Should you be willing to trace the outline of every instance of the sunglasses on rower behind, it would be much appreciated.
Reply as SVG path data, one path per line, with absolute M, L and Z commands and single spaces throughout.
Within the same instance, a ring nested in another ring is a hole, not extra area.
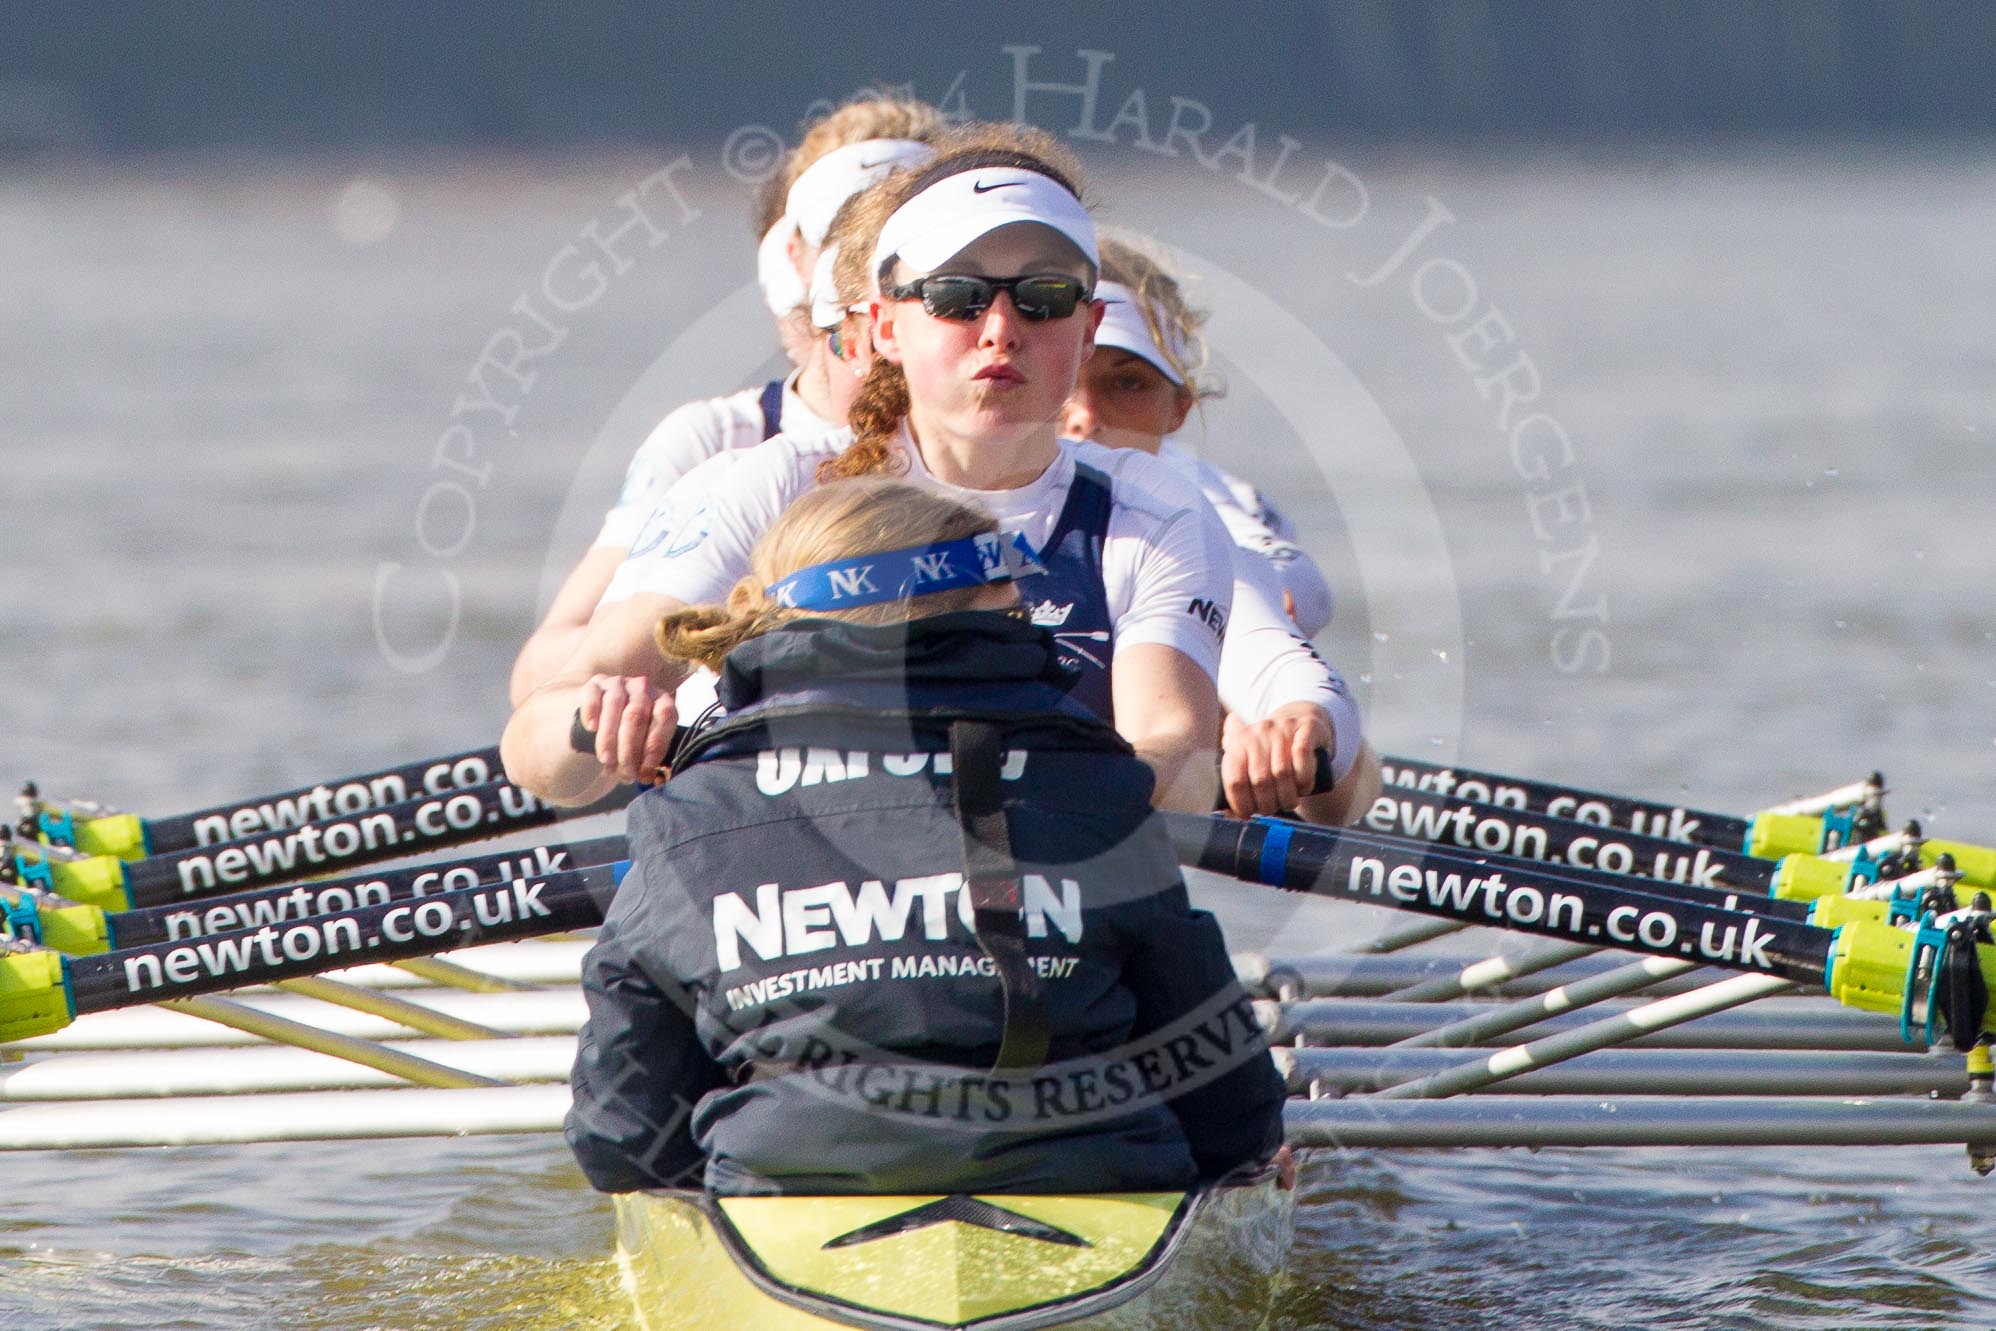
M 1029 322 L 1068 318 L 1092 293 L 1081 280 L 1063 275 L 1027 275 L 1004 279 L 936 273 L 890 289 L 885 293 L 894 300 L 920 299 L 926 313 L 933 317 L 966 322 L 984 315 L 1001 290 L 1009 293 L 1021 317 Z

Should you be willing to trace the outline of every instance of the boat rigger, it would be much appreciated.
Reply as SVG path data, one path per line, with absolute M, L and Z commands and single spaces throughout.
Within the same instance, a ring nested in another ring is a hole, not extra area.
M 560 1046 L 506 1032 L 518 1021 L 550 1029 L 525 1009 L 478 1008 L 473 999 L 567 1003 L 568 1030 L 579 1015 L 566 991 L 434 997 L 411 975 L 370 964 L 359 970 L 489 1033 L 461 1059 L 440 1041 L 398 1042 L 394 1018 L 338 1012 L 303 996 L 241 1005 L 267 1016 L 255 1029 L 305 1043 L 322 1030 L 324 1053 L 293 1052 L 314 1062 L 239 1071 L 194 1048 L 171 1053 L 181 1093 L 137 1108 L 112 1086 L 86 1107 L 79 1082 L 33 1104 L 39 1073 L 85 1055 L 52 1052 L 70 1030 L 19 1042 L 27 1027 L 120 1021 L 125 1000 L 206 993 L 309 975 L 362 958 L 466 953 L 466 941 L 582 926 L 615 872 L 601 867 L 621 839 L 601 838 L 571 847 L 452 859 L 313 885 L 308 915 L 283 886 L 206 902 L 250 928 L 172 937 L 165 912 L 99 912 L 113 935 L 151 921 L 147 946 L 67 958 L 24 941 L 65 907 L 16 885 L 14 949 L 0 960 L 0 1010 L 15 1048 L 33 1052 L 12 1083 L 0 1072 L 0 1119 L 14 1148 L 552 1129 L 565 1107 Z M 1166 1325 L 1218 1291 L 1237 1309 L 1265 1296 L 1286 1244 L 1293 1196 L 1260 1182 L 1173 1195 L 720 1199 L 698 1193 L 632 1193 L 617 1200 L 621 1252 L 649 1328 L 709 1325 L 1022 1328 L 1058 1325 Z M 1965 1069 L 1913 1082 L 1853 1055 L 1798 1047 L 1739 1084 L 1737 1068 L 1699 1065 L 1695 1049 L 1646 1051 L 1604 1080 L 1586 1057 L 1560 1063 L 1554 1040 L 1605 1048 L 1643 1033 L 1703 1030 L 1660 1003 L 1595 1002 L 1597 1021 L 1499 1034 L 1495 1005 L 1475 1005 L 1484 1038 L 1516 1052 L 1429 1047 L 1417 1066 L 1389 1049 L 1317 1048 L 1363 1027 L 1314 971 L 1307 994 L 1267 1015 L 1277 1036 L 1309 1045 L 1283 1062 L 1291 1081 L 1288 1133 L 1297 1144 L 1480 1144 L 1996 1141 L 1986 1052 L 1977 1044 Z M 1809 982 L 1853 1005 L 1851 1039 L 1907 1049 L 1981 1030 L 1968 969 L 1991 981 L 1990 946 L 1976 937 L 1977 902 L 1954 903 L 1957 919 L 1879 916 L 1824 928 L 1795 903 L 1702 891 L 1688 885 L 1446 849 L 1402 839 L 1198 818 L 1179 825 L 1181 848 L 1229 873 L 1446 917 L 1651 953 L 1640 986 L 1597 967 L 1573 984 L 1548 971 L 1541 998 L 1517 997 L 1519 967 L 1508 968 L 1514 1003 L 1539 1003 L 1589 984 L 1621 996 L 1710 964 L 1759 975 L 1771 988 Z M 1800 1001 L 1786 998 L 1730 1039 L 1750 1045 L 1808 1028 Z M 1532 1094 L 1424 1097 L 1470 1064 Z M 455 1090 L 383 1090 L 384 1084 L 462 1063 Z M 347 1063 L 346 1041 L 406 1055 L 401 1073 Z M 1397 1003 L 1417 1031 L 1462 1020 L 1431 1004 Z M 455 979 L 516 988 L 495 959 L 464 968 Z M 1834 1091 L 1862 1080 L 1887 1101 L 1843 1104 Z M 401 883 L 392 901 L 357 893 L 361 880 Z M 1783 1065 L 1821 1098 L 1779 1093 Z M 1281 965 L 1258 971 L 1265 992 L 1292 982 Z M 1346 1081 L 1345 1099 L 1310 1099 L 1334 1075 Z M 1863 1012 L 1889 1011 L 1874 1043 Z M 1714 1011 L 1725 999 L 1704 996 L 1685 1006 Z

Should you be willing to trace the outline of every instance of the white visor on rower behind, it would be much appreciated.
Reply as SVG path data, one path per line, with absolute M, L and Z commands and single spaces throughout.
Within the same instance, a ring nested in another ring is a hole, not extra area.
M 1007 225 L 1028 222 L 1050 227 L 1071 241 L 1093 265 L 1100 265 L 1094 224 L 1078 199 L 1059 183 L 1038 172 L 1015 168 L 971 168 L 935 182 L 897 209 L 884 226 L 872 257 L 871 270 L 877 274 L 888 260 L 898 258 L 916 275 L 931 273 L 980 237 Z
M 1188 351 L 1177 329 L 1161 319 L 1169 348 L 1159 346 L 1135 292 L 1121 283 L 1105 280 L 1097 283 L 1096 298 L 1105 304 L 1104 315 L 1095 335 L 1096 348 L 1109 347 L 1131 352 L 1143 358 L 1175 385 L 1183 388 L 1185 380 L 1179 367 L 1186 364 Z
M 779 218 L 760 242 L 757 251 L 757 280 L 768 308 L 779 318 L 790 315 L 810 295 L 788 253 L 789 238 L 797 231 L 794 223 L 787 215 Z
M 826 153 L 798 176 L 786 197 L 786 211 L 809 247 L 820 247 L 835 215 L 846 200 L 880 180 L 894 169 L 921 166 L 933 158 L 935 152 L 926 144 L 902 139 L 872 139 L 849 144 Z
M 839 299 L 834 276 L 834 270 L 840 247 L 839 242 L 834 242 L 821 250 L 815 263 L 810 291 L 811 314 L 813 325 L 820 330 L 830 330 L 839 327 L 848 311 L 848 305 Z

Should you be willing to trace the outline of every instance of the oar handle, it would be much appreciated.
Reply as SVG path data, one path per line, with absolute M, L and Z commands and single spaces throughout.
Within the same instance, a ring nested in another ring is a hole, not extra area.
M 1305 793 L 1312 796 L 1327 793 L 1335 786 L 1335 779 L 1330 748 L 1320 746 L 1312 751 L 1315 767 L 1312 782 L 1309 789 Z
M 589 728 L 584 722 L 581 710 L 578 706 L 572 718 L 569 739 L 571 749 L 579 754 L 595 755 L 598 732 Z M 662 767 L 669 770 L 672 764 L 672 760 L 691 733 L 690 728 L 682 725 L 675 727 L 673 737 L 666 749 L 666 760 Z

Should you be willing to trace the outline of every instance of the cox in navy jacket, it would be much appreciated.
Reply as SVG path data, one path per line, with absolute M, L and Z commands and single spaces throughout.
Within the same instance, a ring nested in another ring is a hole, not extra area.
M 1191 908 L 1166 836 L 1149 815 L 1150 773 L 1114 732 L 1061 695 L 1065 680 L 1047 633 L 1002 615 L 968 611 L 884 627 L 805 619 L 746 644 L 727 660 L 720 691 L 730 719 L 699 737 L 670 780 L 631 806 L 632 866 L 583 969 L 589 1012 L 575 1069 L 567 1138 L 591 1183 L 607 1192 L 688 1184 L 699 1166 L 717 1193 L 1175 1190 L 1265 1159 L 1280 1145 L 1283 1089 L 1212 917 Z M 1023 893 L 1025 953 L 1039 979 L 1051 1041 L 1043 1067 L 993 1070 L 1005 1024 L 1001 985 L 963 902 L 964 847 L 948 753 L 952 721 L 992 722 L 1003 729 L 1005 820 Z

